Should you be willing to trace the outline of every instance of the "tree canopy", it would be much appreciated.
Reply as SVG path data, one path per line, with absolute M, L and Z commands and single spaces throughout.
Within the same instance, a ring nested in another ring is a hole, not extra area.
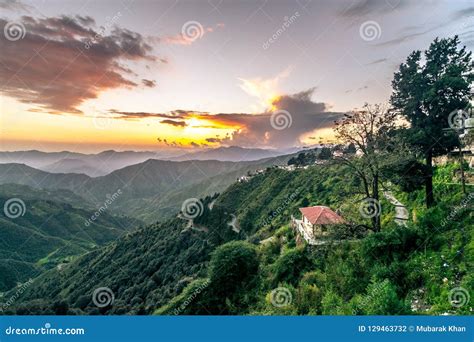
M 457 136 L 453 133 L 446 133 L 444 129 L 449 128 L 449 122 L 452 118 L 453 112 L 466 108 L 469 104 L 471 97 L 470 90 L 471 84 L 474 79 L 473 70 L 472 52 L 468 52 L 465 47 L 459 48 L 460 42 L 458 36 L 451 38 L 440 39 L 436 38 L 425 52 L 415 51 L 410 54 L 405 62 L 401 64 L 392 81 L 393 90 L 390 101 L 394 109 L 410 123 L 409 134 L 406 135 L 412 145 L 419 148 L 424 157 L 428 170 L 425 180 L 427 206 L 433 206 L 434 200 L 432 178 L 432 158 L 451 151 L 458 143 Z

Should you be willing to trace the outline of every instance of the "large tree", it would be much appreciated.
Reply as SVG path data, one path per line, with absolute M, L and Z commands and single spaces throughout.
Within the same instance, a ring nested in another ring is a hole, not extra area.
M 365 198 L 369 198 L 379 202 L 379 197 L 380 187 L 384 180 L 389 180 L 387 170 L 400 163 L 410 157 L 408 149 L 395 135 L 398 125 L 396 118 L 396 113 L 390 111 L 384 106 L 379 104 L 373 105 L 365 104 L 362 110 L 352 111 L 336 122 L 334 130 L 337 140 L 348 145 L 353 145 L 358 152 L 357 156 L 353 155 L 345 156 L 341 156 L 335 159 L 347 165 L 353 170 L 354 174 L 361 182 L 361 192 Z M 379 231 L 381 227 L 379 215 L 372 215 L 372 230 Z
M 473 80 L 473 63 L 470 52 L 465 47 L 459 48 L 460 41 L 456 35 L 454 38 L 440 39 L 436 38 L 425 52 L 423 59 L 421 51 L 414 51 L 408 57 L 405 63 L 401 64 L 392 81 L 393 92 L 390 101 L 394 109 L 398 111 L 410 124 L 408 137 L 410 143 L 423 153 L 427 171 L 425 176 L 426 204 L 428 208 L 435 204 L 433 190 L 432 172 L 433 157 L 441 155 L 453 150 L 458 143 L 457 135 L 453 132 L 447 132 L 442 129 L 449 128 L 450 113 L 466 108 L 470 101 L 470 87 Z

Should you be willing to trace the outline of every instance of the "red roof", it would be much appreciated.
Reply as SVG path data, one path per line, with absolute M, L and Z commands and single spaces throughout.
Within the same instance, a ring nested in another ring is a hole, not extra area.
M 329 208 L 324 206 L 313 206 L 309 207 L 299 208 L 300 212 L 309 220 L 311 224 L 319 224 L 323 225 L 330 224 L 339 224 L 344 222 L 343 218 Z

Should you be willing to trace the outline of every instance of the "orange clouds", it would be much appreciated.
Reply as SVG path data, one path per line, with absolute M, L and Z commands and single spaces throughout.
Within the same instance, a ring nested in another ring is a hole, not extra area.
M 310 89 L 306 91 L 291 95 L 283 95 L 274 98 L 270 110 L 258 114 L 236 113 L 224 113 L 212 114 L 205 112 L 178 110 L 169 113 L 113 112 L 120 119 L 141 118 L 163 118 L 160 124 L 167 124 L 183 129 L 183 139 L 190 138 L 197 136 L 201 137 L 206 134 L 205 141 L 209 143 L 218 143 L 226 145 L 235 145 L 249 147 L 277 147 L 275 148 L 294 146 L 304 143 L 308 134 L 318 130 L 325 131 L 333 126 L 334 121 L 341 117 L 342 113 L 328 112 L 326 104 L 319 102 L 315 102 L 311 99 L 314 89 Z M 276 127 L 279 123 L 277 117 L 283 112 L 289 121 L 285 127 Z M 221 132 L 225 132 L 225 136 L 215 135 Z
M 157 60 L 151 53 L 152 48 L 139 33 L 115 27 L 107 36 L 103 30 L 94 30 L 95 22 L 91 17 L 70 17 L 66 16 L 38 19 L 23 15 L 21 22 L 25 29 L 25 37 L 14 41 L 7 39 L 6 35 L 0 35 L 0 90 L 5 94 L 26 103 L 36 104 L 50 112 L 57 113 L 80 113 L 77 107 L 86 100 L 96 98 L 100 92 L 120 87 L 135 87 L 139 84 L 132 80 L 135 73 L 120 63 L 124 61 Z M 144 86 L 154 86 L 153 80 L 143 80 Z M 0 18 L 0 26 L 4 27 L 8 22 Z

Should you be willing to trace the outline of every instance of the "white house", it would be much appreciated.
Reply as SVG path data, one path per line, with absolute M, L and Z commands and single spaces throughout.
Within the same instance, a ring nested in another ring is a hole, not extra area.
M 298 235 L 312 245 L 318 244 L 317 239 L 326 235 L 328 231 L 328 226 L 339 224 L 343 224 L 345 222 L 343 218 L 326 206 L 314 206 L 310 207 L 298 208 L 302 215 L 301 219 L 297 219 L 292 216 L 292 226 L 297 231 Z

